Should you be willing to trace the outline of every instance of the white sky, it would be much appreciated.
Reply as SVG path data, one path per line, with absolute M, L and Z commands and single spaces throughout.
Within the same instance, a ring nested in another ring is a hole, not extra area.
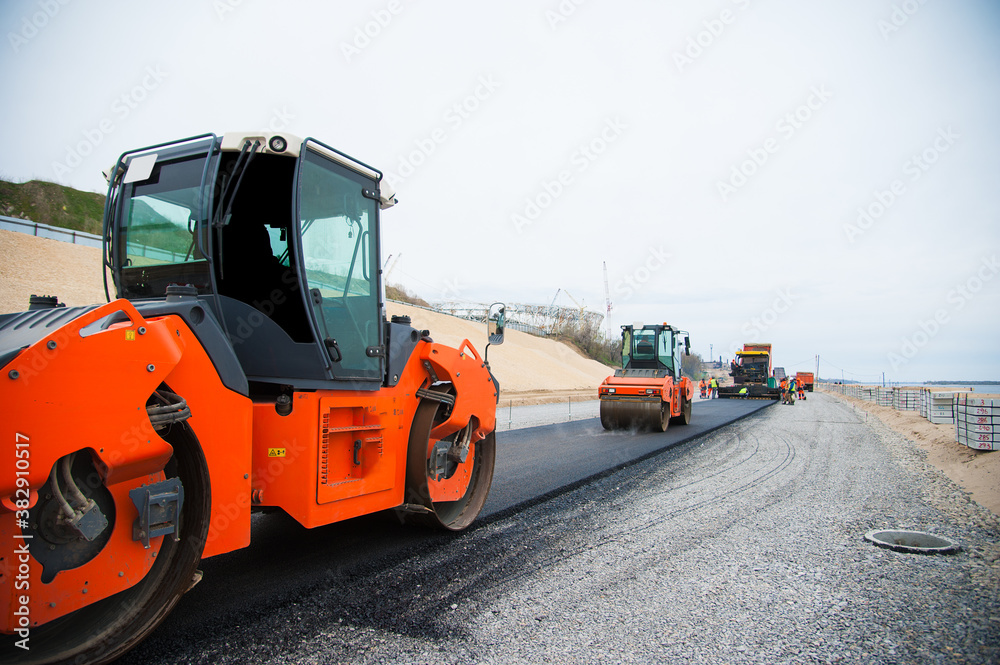
M 383 216 L 383 258 L 398 257 L 391 279 L 426 299 L 542 303 L 572 304 L 565 291 L 594 311 L 605 312 L 603 262 L 607 264 L 615 324 L 665 320 L 691 331 L 694 351 L 729 358 L 742 341 L 774 342 L 777 365 L 809 371 L 820 354 L 822 376 L 870 381 L 1000 380 L 1000 38 L 1000 5 L 994 0 L 743 0 L 484 2 L 389 0 L 343 3 L 248 0 L 181 0 L 156 4 L 123 0 L 4 0 L 0 7 L 0 76 L 6 92 L 0 129 L 0 176 L 17 181 L 39 178 L 103 193 L 101 173 L 125 150 L 208 132 L 273 128 L 319 139 L 387 172 L 401 202 Z M 859 225 L 859 207 L 873 215 Z

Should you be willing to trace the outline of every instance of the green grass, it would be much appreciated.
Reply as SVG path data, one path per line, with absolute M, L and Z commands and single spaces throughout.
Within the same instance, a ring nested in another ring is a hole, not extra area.
M 43 181 L 34 180 L 19 184 L 0 180 L 0 214 L 11 217 L 21 218 L 58 227 L 100 235 L 102 231 L 102 221 L 105 196 L 89 192 L 84 192 L 65 186 Z

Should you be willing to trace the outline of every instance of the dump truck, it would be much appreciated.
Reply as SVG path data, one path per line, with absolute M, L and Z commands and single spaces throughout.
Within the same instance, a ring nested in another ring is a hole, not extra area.
M 380 171 L 317 140 L 277 133 L 208 134 L 125 152 L 110 171 L 103 225 L 107 304 L 65 308 L 54 298 L 36 298 L 28 311 L 0 316 L 0 455 L 4 461 L 0 487 L 0 658 L 20 663 L 103 663 L 116 659 L 144 638 L 199 579 L 198 561 L 248 546 L 251 539 L 251 512 L 281 509 L 308 529 L 379 511 L 446 530 L 461 531 L 477 517 L 490 490 L 495 458 L 495 411 L 500 387 L 484 358 L 489 346 L 503 342 L 503 306 L 491 308 L 483 357 L 467 339 L 457 348 L 433 342 L 427 330 L 414 329 L 406 316 L 386 320 L 381 272 L 380 213 L 397 202 Z
M 780 399 L 780 391 L 778 382 L 772 374 L 772 345 L 768 343 L 746 343 L 742 350 L 737 351 L 729 369 L 734 383 L 730 386 L 720 387 L 718 393 L 720 398 Z
M 690 423 L 694 388 L 692 380 L 682 375 L 682 348 L 686 356 L 690 354 L 689 333 L 665 323 L 649 325 L 622 325 L 622 353 L 621 366 L 598 387 L 601 425 L 608 430 L 631 428 L 651 430 L 661 432 L 666 431 L 670 423 L 686 425 Z
M 797 384 L 803 387 L 807 392 L 813 392 L 814 381 L 815 381 L 814 373 L 810 372 L 796 372 L 796 380 Z

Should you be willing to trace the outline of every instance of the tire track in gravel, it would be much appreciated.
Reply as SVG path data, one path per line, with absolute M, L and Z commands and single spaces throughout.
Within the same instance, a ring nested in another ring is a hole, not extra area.
M 705 508 L 723 506 L 724 500 L 759 487 L 785 470 L 795 458 L 795 450 L 787 437 L 781 437 L 773 455 L 751 470 L 749 479 L 735 486 L 730 482 L 727 490 L 661 513 L 656 517 L 628 527 L 592 527 L 594 515 L 591 511 L 580 512 L 576 517 L 561 521 L 562 531 L 572 533 L 579 531 L 598 535 L 597 541 L 572 547 L 549 548 L 549 553 L 533 558 L 530 565 L 523 561 L 487 582 L 480 578 L 463 585 L 447 598 L 450 604 L 465 600 L 469 595 L 480 594 L 531 577 L 555 563 L 560 563 L 621 542 L 633 536 L 673 520 L 692 515 Z M 710 451 L 716 456 L 732 459 L 727 445 L 731 442 L 736 444 L 734 450 L 746 450 L 747 454 L 731 464 L 702 475 L 701 470 L 718 467 L 715 457 L 696 466 L 687 465 L 677 470 L 692 479 L 656 492 L 644 492 L 652 498 L 673 494 L 685 488 L 719 484 L 718 479 L 728 474 L 736 478 L 747 478 L 746 468 L 762 455 L 759 437 L 751 431 L 752 426 L 742 424 L 733 426 L 738 431 Z M 619 499 L 618 504 L 634 493 L 642 493 L 647 486 L 663 484 L 663 467 L 656 467 Z M 691 452 L 687 444 L 642 461 L 647 466 L 653 465 L 661 457 L 671 457 L 686 463 Z M 570 494 L 586 495 L 590 486 L 608 480 L 603 478 L 574 489 Z M 578 527 L 578 520 L 588 523 L 583 529 Z M 573 500 L 569 495 L 561 495 L 568 500 Z M 506 515 L 505 520 L 518 516 Z M 715 437 L 721 433 L 717 432 L 708 436 Z M 751 445 L 747 448 L 743 447 L 744 442 Z M 533 509 L 542 510 L 537 504 Z
M 694 516 L 708 508 L 726 508 L 726 499 L 760 488 L 789 468 L 796 458 L 796 450 L 789 436 L 767 433 L 766 437 L 773 440 L 771 455 L 766 457 L 754 423 L 733 425 L 736 432 L 705 451 L 711 457 L 690 465 L 692 450 L 687 444 L 646 459 L 634 466 L 645 466 L 641 479 L 610 504 L 588 504 L 587 495 L 614 494 L 618 488 L 609 488 L 617 480 L 614 476 L 597 479 L 551 500 L 548 512 L 545 505 L 535 505 L 523 512 L 541 515 L 541 524 L 531 536 L 530 544 L 511 551 L 509 541 L 520 542 L 527 531 L 520 523 L 535 518 L 525 514 L 509 515 L 472 536 L 477 541 L 469 546 L 479 558 L 492 559 L 493 565 L 481 570 L 464 570 L 451 579 L 448 593 L 420 605 L 412 617 L 420 622 L 419 632 L 433 631 L 426 621 L 418 619 L 491 597 L 495 591 L 517 586 L 535 578 L 554 566 L 566 566 L 571 561 L 626 542 L 636 536 L 671 522 L 680 524 L 695 522 Z M 688 479 L 659 492 L 645 492 L 649 501 L 675 494 L 685 488 L 705 487 L 709 494 L 692 503 L 669 508 L 639 523 L 600 525 L 601 512 L 617 512 L 615 508 L 646 487 L 663 485 L 663 474 L 674 471 Z M 746 453 L 731 464 L 717 469 L 718 458 L 731 460 L 733 451 Z M 676 470 L 664 469 L 661 457 L 683 462 Z M 740 514 L 724 513 L 733 521 L 745 519 L 749 510 Z M 725 433 L 725 429 L 698 440 L 707 443 Z M 449 627 L 446 634 L 452 639 L 459 636 Z M 584 541 L 568 545 L 566 537 Z M 435 566 L 422 558 L 418 565 Z M 720 492 L 712 491 L 721 485 L 728 488 Z M 582 506 L 575 508 L 571 505 L 582 499 Z M 707 468 L 716 470 L 702 474 Z
M 705 508 L 722 506 L 727 499 L 759 487 L 785 470 L 795 458 L 795 449 L 787 437 L 779 437 L 780 443 L 775 455 L 751 470 L 749 479 L 724 491 L 658 514 L 655 518 L 624 528 L 610 528 L 602 534 L 598 542 L 580 546 L 538 560 L 534 568 L 521 571 L 520 577 L 531 574 L 553 563 L 589 553 L 597 549 L 618 543 L 630 537 L 658 526 L 668 521 L 692 516 Z M 651 498 L 673 495 L 683 489 L 716 484 L 718 479 L 728 475 L 742 478 L 746 477 L 746 469 L 754 459 L 761 456 L 760 438 L 745 430 L 741 436 L 738 432 L 733 437 L 736 443 L 751 442 L 750 454 L 730 465 L 701 476 L 696 474 L 700 469 L 713 467 L 711 462 L 686 471 L 695 476 L 689 481 L 667 487 L 660 491 L 644 493 Z M 642 485 L 663 484 L 657 473 L 643 481 Z M 643 493 L 644 486 L 630 489 L 629 495 Z
M 626 472 L 642 465 L 649 469 L 641 483 L 662 484 L 662 458 L 682 462 L 678 472 L 689 479 L 666 491 L 653 494 L 669 494 L 684 488 L 719 484 L 718 479 L 728 474 L 737 478 L 747 476 L 746 468 L 761 460 L 750 472 L 750 479 L 719 493 L 663 513 L 640 524 L 609 531 L 594 522 L 608 506 L 588 503 L 588 494 L 605 492 L 601 485 L 613 482 L 615 474 L 602 476 L 546 501 L 492 520 L 467 531 L 461 552 L 449 545 L 413 554 L 397 564 L 370 574 L 360 569 L 348 578 L 330 580 L 343 591 L 323 591 L 321 595 L 335 595 L 338 612 L 359 625 L 377 625 L 411 637 L 423 639 L 464 639 L 470 637 L 461 625 L 428 621 L 428 617 L 446 616 L 456 608 L 490 596 L 491 592 L 532 579 L 549 567 L 616 544 L 629 537 L 710 506 L 723 506 L 725 498 L 759 487 L 787 467 L 795 457 L 793 448 L 785 438 L 770 457 L 762 458 L 760 439 L 753 432 L 752 423 L 733 424 L 737 432 L 709 448 L 713 458 L 693 466 L 687 462 L 691 449 L 690 442 L 623 467 Z M 531 532 L 522 525 L 526 513 L 541 514 L 545 528 Z M 368 597 L 372 594 L 391 603 L 378 609 L 356 603 L 354 597 Z M 566 535 L 585 534 L 590 543 L 567 547 L 560 545 Z M 383 587 L 373 590 L 363 581 L 376 575 L 383 580 Z M 582 500 L 583 506 L 566 514 L 565 504 Z M 523 540 L 526 535 L 531 544 L 512 548 L 510 542 Z M 710 441 L 720 435 L 719 431 L 691 441 Z M 397 604 L 390 600 L 409 596 L 409 602 Z M 732 462 L 719 468 L 718 458 Z M 744 453 L 733 461 L 735 451 Z M 432 591 L 444 588 L 443 595 Z

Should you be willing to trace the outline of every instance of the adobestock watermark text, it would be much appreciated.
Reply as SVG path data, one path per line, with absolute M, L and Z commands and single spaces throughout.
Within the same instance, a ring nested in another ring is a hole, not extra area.
M 91 127 L 86 127 L 80 131 L 81 139 L 65 148 L 65 155 L 62 161 L 52 163 L 53 174 L 59 179 L 77 168 L 103 143 L 104 139 L 115 131 L 150 95 L 154 91 L 162 85 L 169 75 L 160 65 L 150 65 L 145 68 L 141 79 L 111 102 L 108 114 Z
M 889 41 L 891 35 L 897 32 L 907 24 L 914 15 L 918 13 L 923 6 L 927 4 L 928 0 L 904 0 L 899 4 L 893 3 L 888 19 L 881 19 L 876 23 L 880 33 L 885 41 Z
M 937 308 L 930 317 L 919 320 L 915 329 L 912 333 L 901 338 L 898 350 L 887 354 L 887 359 L 893 370 L 897 370 L 917 356 L 919 352 L 951 322 L 954 314 L 964 309 L 977 295 L 1000 271 L 1000 262 L 995 254 L 981 260 L 979 265 L 966 280 L 954 286 L 946 295 L 945 301 L 948 306 Z
M 393 22 L 396 18 L 405 8 L 408 3 L 404 3 L 403 0 L 389 0 L 385 7 L 370 12 L 370 19 L 363 24 L 355 27 L 351 41 L 341 41 L 340 49 L 348 64 L 353 59 L 358 56 L 374 42 Z
M 567 165 L 552 177 L 542 179 L 538 191 L 525 199 L 523 207 L 517 212 L 511 213 L 511 220 L 517 233 L 522 233 L 524 228 L 533 224 L 541 217 L 542 213 L 554 204 L 576 181 L 577 176 L 583 173 L 608 150 L 609 146 L 617 141 L 629 126 L 617 116 L 606 120 L 601 130 L 592 138 L 580 144 L 571 156 Z
M 30 14 L 21 17 L 18 31 L 9 31 L 7 37 L 13 51 L 17 53 L 44 29 L 49 25 L 51 20 L 55 18 L 71 0 L 37 0 L 36 4 L 38 10 Z
M 491 75 L 484 75 L 479 77 L 475 86 L 469 93 L 446 109 L 442 117 L 443 124 L 437 126 L 425 135 L 413 140 L 413 148 L 397 157 L 397 163 L 394 170 L 385 172 L 386 179 L 395 188 L 416 173 L 448 138 L 450 134 L 456 131 L 474 115 L 489 98 L 501 87 L 501 83 Z
M 792 310 L 793 304 L 802 297 L 793 293 L 791 287 L 786 287 L 775 291 L 776 296 L 769 306 L 762 309 L 759 314 L 751 317 L 742 325 L 740 332 L 743 338 L 743 342 L 730 342 L 728 348 L 732 354 L 742 349 L 744 342 L 754 343 L 760 341 L 764 333 L 771 329 L 779 320 L 781 316 Z
M 728 7 L 721 10 L 716 16 L 702 21 L 702 29 L 688 37 L 685 47 L 672 53 L 675 65 L 680 73 L 683 73 L 685 68 L 691 65 L 711 48 L 723 35 L 727 29 L 737 21 L 739 14 Z M 745 10 L 749 8 L 752 0 L 732 0 L 732 4 L 740 10 Z
M 805 101 L 794 109 L 786 113 L 774 123 L 774 129 L 778 136 L 771 136 L 764 140 L 761 145 L 746 150 L 747 158 L 732 166 L 729 178 L 717 180 L 716 187 L 723 202 L 727 202 L 759 172 L 781 148 L 783 143 L 789 142 L 814 116 L 820 110 L 833 98 L 833 94 L 825 85 L 813 86 Z
M 907 191 L 906 180 L 897 177 L 884 189 L 873 190 L 873 199 L 866 205 L 857 208 L 857 218 L 853 224 L 845 224 L 843 228 L 849 243 L 855 243 L 858 237 L 868 231 Z M 903 164 L 902 171 L 910 183 L 915 183 L 936 164 L 942 155 L 953 147 L 960 135 L 950 126 L 939 128 L 934 140 L 920 152 L 914 154 Z
M 614 290 L 619 300 L 628 300 L 645 286 L 655 273 L 667 265 L 667 260 L 672 258 L 672 254 L 668 253 L 661 247 L 650 247 L 647 256 L 641 265 L 637 266 L 633 271 L 615 282 Z

